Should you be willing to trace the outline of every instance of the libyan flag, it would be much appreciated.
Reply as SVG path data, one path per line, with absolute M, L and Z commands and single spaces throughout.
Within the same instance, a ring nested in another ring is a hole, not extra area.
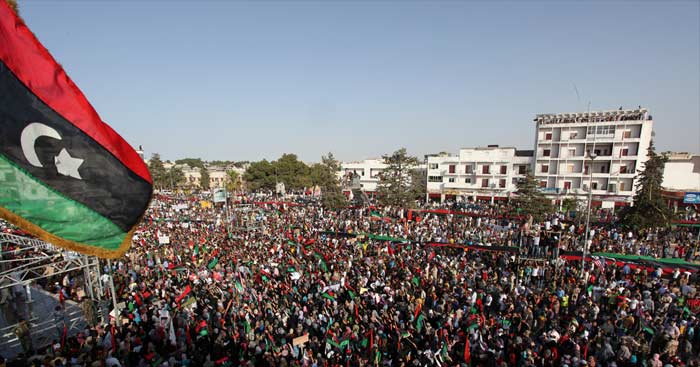
M 152 180 L 144 161 L 126 141 L 102 121 L 80 90 L 5 1 L 0 1 L 0 216 L 43 240 L 64 248 L 105 258 L 117 258 L 127 251 L 131 243 L 132 235 L 149 202 L 152 191 Z

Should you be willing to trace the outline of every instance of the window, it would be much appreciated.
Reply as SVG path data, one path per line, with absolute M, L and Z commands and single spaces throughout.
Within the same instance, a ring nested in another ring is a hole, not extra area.
M 545 133 L 545 140 L 552 140 L 552 134 L 550 131 L 549 133 Z
M 569 148 L 568 151 L 568 156 L 571 157 L 575 157 L 576 155 L 576 149 L 574 148 Z
M 520 180 L 520 178 L 515 178 L 514 176 L 511 181 L 513 185 L 517 185 Z
M 490 166 L 486 165 L 482 166 L 482 173 L 485 174 L 489 174 L 490 172 Z
M 601 173 L 609 173 L 609 166 L 605 164 L 603 165 L 601 165 L 600 172 Z
M 620 169 L 620 173 L 622 174 L 626 174 L 627 172 L 627 166 L 621 166 Z
M 455 172 L 455 165 L 449 165 L 449 173 L 454 174 Z
M 570 139 L 576 139 L 578 136 L 578 132 L 571 132 L 569 136 Z
M 608 191 L 611 192 L 616 192 L 616 185 L 614 184 L 609 184 L 608 187 Z
M 601 125 L 599 126 L 588 126 L 587 129 L 587 134 L 590 135 L 614 135 L 615 133 L 615 126 L 613 125 Z
M 629 130 L 625 130 L 623 133 L 623 137 L 624 139 L 628 139 L 631 138 L 631 131 Z
M 519 165 L 519 169 L 518 173 L 522 175 L 525 175 L 527 172 L 527 166 L 523 165 L 521 165 L 520 167 Z
M 442 182 L 442 176 L 429 176 L 428 178 L 428 182 Z
M 549 157 L 551 153 L 550 149 L 544 149 L 543 152 L 543 156 Z
M 465 168 L 465 173 L 467 174 L 471 174 L 472 172 L 472 166 L 470 165 L 466 165 Z
M 449 179 L 448 177 L 448 182 L 453 183 L 455 182 L 455 178 L 454 177 L 450 177 Z
M 547 181 L 540 181 L 539 183 L 539 187 L 542 188 L 546 188 L 547 186 Z
M 438 169 L 438 164 L 436 163 L 430 163 L 429 165 L 429 169 Z
M 588 174 L 589 172 L 589 167 L 590 166 L 586 165 L 584 167 L 584 174 Z
M 620 182 L 619 185 L 619 191 L 625 191 L 625 187 L 624 182 Z
M 620 151 L 620 155 L 621 157 L 626 156 L 628 156 L 629 152 L 629 149 L 627 148 L 622 148 Z
M 471 184 L 471 178 L 465 178 L 464 181 L 464 183 L 469 184 Z
M 567 173 L 574 173 L 575 171 L 575 165 L 573 164 L 567 164 Z
M 592 182 L 591 186 L 592 188 L 592 190 L 597 190 L 598 188 L 598 183 L 596 182 Z
M 566 190 L 572 189 L 571 188 L 571 182 L 569 181 L 565 181 L 564 183 L 564 187 L 562 187 Z
M 505 188 L 506 186 L 506 180 L 504 179 L 500 179 L 499 182 L 499 188 Z
M 375 178 L 379 177 L 379 175 L 382 171 L 382 169 L 370 169 L 370 176 L 371 178 Z
M 482 179 L 482 183 L 481 187 L 483 188 L 487 188 L 489 185 L 489 179 Z
M 500 174 L 506 174 L 507 172 L 507 166 L 503 165 L 500 168 Z
M 541 168 L 541 173 L 548 173 L 549 171 L 549 165 L 542 165 Z

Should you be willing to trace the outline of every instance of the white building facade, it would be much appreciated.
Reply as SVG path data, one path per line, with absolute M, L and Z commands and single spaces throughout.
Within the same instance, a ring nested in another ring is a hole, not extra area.
M 427 156 L 427 199 L 442 202 L 446 200 L 457 201 L 485 201 L 494 202 L 500 200 L 507 200 L 513 192 L 517 191 L 517 182 L 523 178 L 532 165 L 533 151 L 519 151 L 512 147 L 489 146 L 480 148 L 462 148 L 457 156 L 444 153 Z
M 559 200 L 565 197 L 587 198 L 589 185 L 592 189 L 593 205 L 607 207 L 630 205 L 634 192 L 637 170 L 643 169 L 652 136 L 653 121 L 651 116 L 645 108 L 640 109 L 556 114 L 542 114 L 535 117 L 536 128 L 534 174 L 541 187 L 549 197 Z
M 667 160 L 664 167 L 663 187 L 668 190 L 685 191 L 700 191 L 700 154 L 678 153 L 663 153 Z
M 367 159 L 362 161 L 348 162 L 341 162 L 341 169 L 339 173 L 339 179 L 342 181 L 348 178 L 350 174 L 359 176 L 360 189 L 366 193 L 371 194 L 375 193 L 377 190 L 377 186 L 379 182 L 379 175 L 386 167 L 382 159 Z
M 698 204 L 686 201 L 686 195 L 700 193 L 700 154 L 696 154 L 667 152 L 663 153 L 667 160 L 664 167 L 663 188 L 662 194 L 668 204 L 674 211 Z

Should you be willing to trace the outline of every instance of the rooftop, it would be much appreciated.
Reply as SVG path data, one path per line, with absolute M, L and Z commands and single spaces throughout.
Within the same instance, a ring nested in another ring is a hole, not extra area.
M 568 123 L 591 122 L 629 121 L 647 120 L 651 120 L 651 115 L 649 114 L 647 109 L 640 107 L 636 109 L 623 109 L 603 111 L 577 112 L 569 113 L 547 114 L 537 114 L 534 120 L 535 122 L 548 123 Z
M 515 156 L 520 157 L 533 157 L 534 155 L 534 150 L 516 150 L 515 155 Z
M 664 152 L 660 154 L 662 154 L 670 160 L 691 160 L 695 157 L 696 157 L 700 156 L 700 152 L 699 154 L 690 153 L 686 152 Z

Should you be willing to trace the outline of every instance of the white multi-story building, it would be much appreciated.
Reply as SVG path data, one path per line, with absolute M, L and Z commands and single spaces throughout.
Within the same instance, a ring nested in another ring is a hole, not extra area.
M 691 154 L 683 152 L 677 153 L 673 152 L 662 153 L 667 159 L 664 167 L 663 186 L 662 194 L 671 208 L 675 210 L 695 204 L 685 202 L 684 199 L 687 193 L 696 193 L 700 192 L 700 154 Z
M 636 172 L 642 168 L 647 159 L 646 155 L 652 136 L 653 121 L 647 109 L 621 110 L 577 113 L 547 114 L 536 115 L 536 127 L 534 173 L 544 191 L 552 198 L 561 198 L 567 196 L 586 196 L 591 185 L 594 206 L 602 205 L 606 207 L 626 205 L 631 203 L 634 192 Z
M 507 199 L 511 193 L 517 190 L 516 185 L 519 180 L 523 178 L 532 165 L 533 151 L 519 151 L 512 147 L 500 147 L 496 145 L 486 147 L 460 149 L 459 155 L 452 155 L 445 153 L 427 156 L 427 199 L 444 201 L 449 200 L 494 201 Z
M 362 161 L 348 162 L 342 162 L 339 177 L 340 180 L 348 179 L 350 174 L 359 176 L 360 189 L 366 193 L 371 194 L 376 192 L 379 179 L 379 175 L 386 167 L 386 165 L 382 159 L 367 159 Z

